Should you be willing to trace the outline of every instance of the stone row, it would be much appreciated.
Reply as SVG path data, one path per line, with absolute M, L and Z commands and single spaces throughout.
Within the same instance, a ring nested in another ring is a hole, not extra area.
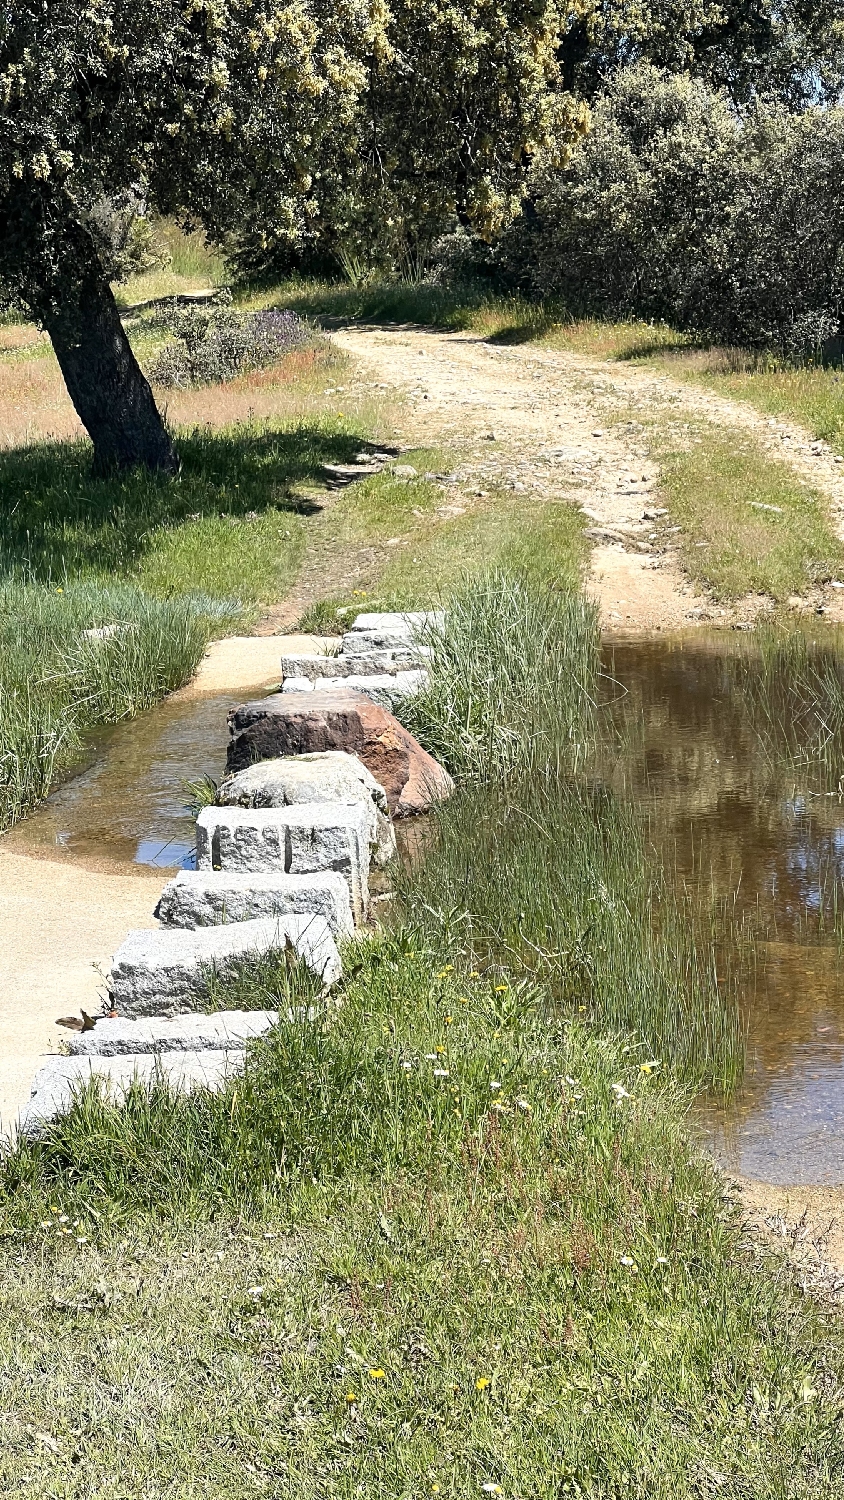
M 230 720 L 231 742 L 241 744 L 240 764 L 230 745 L 229 773 L 218 790 L 216 806 L 204 808 L 196 820 L 197 869 L 181 872 L 165 886 L 156 908 L 159 930 L 130 932 L 114 956 L 108 979 L 114 1015 L 72 1038 L 70 1057 L 50 1057 L 40 1071 L 20 1127 L 32 1133 L 69 1106 L 75 1092 L 90 1076 L 98 1075 L 115 1098 L 135 1079 L 148 1083 L 164 1077 L 173 1088 L 219 1087 L 244 1064 L 247 1044 L 279 1022 L 272 1011 L 203 1013 L 201 1007 L 213 1002 L 214 981 L 234 972 L 242 962 L 284 952 L 306 965 L 327 989 L 343 972 L 338 942 L 347 941 L 368 916 L 370 863 L 385 864 L 396 850 L 392 815 L 421 810 L 451 791 L 450 779 L 391 716 L 353 692 L 352 712 L 344 711 L 345 698 L 333 698 L 336 743 L 298 746 L 250 743 L 244 758 L 240 723 Z M 343 642 L 349 661 L 369 663 L 373 652 L 390 652 L 395 663 L 416 650 L 415 636 L 430 616 L 359 616 Z M 298 718 L 290 698 L 275 725 Z M 418 670 L 391 674 L 390 683 L 405 675 L 418 681 L 426 675 Z M 289 1013 L 291 1024 L 305 1017 Z
M 419 691 L 427 681 L 425 664 L 431 655 L 431 647 L 423 643 L 425 633 L 441 624 L 443 617 L 440 612 L 361 614 L 342 638 L 337 653 L 316 656 L 288 655 L 282 658 L 282 692 L 334 691 L 344 688 L 353 688 L 390 707 L 401 698 Z

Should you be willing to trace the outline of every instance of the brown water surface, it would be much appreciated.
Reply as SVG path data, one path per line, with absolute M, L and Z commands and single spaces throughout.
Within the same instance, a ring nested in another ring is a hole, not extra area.
M 832 906 L 844 876 L 844 809 L 838 796 L 811 790 L 812 774 L 772 764 L 739 688 L 735 653 L 748 649 L 724 637 L 701 637 L 617 645 L 606 653 L 607 697 L 614 699 L 624 746 L 607 773 L 618 791 L 632 793 L 646 815 L 652 838 L 681 881 L 699 892 L 702 900 L 730 897 L 731 912 L 754 934 L 756 962 L 742 984 L 741 1002 L 748 1023 L 748 1059 L 744 1083 L 728 1106 L 703 1105 L 698 1113 L 721 1162 L 734 1173 L 775 1183 L 844 1183 L 844 972 Z

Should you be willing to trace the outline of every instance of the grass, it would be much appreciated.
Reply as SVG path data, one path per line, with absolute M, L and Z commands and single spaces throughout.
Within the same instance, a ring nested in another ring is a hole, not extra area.
M 835 1494 L 843 1473 L 840 1329 L 791 1288 L 783 1267 L 756 1264 L 712 1168 L 689 1149 L 677 1091 L 643 1066 L 645 1053 L 554 1015 L 536 988 L 457 977 L 432 954 L 383 937 L 364 949 L 340 1011 L 284 1026 L 253 1049 L 245 1077 L 221 1095 L 174 1101 L 162 1089 L 113 1109 L 90 1094 L 48 1137 L 6 1161 L 0 1282 L 6 1315 L 0 1327 L 4 1495 L 231 1497 L 254 1493 L 308 1497 L 470 1495 L 496 1485 L 504 1496 L 702 1496 L 716 1473 L 721 1493 L 812 1500 Z
M 245 627 L 289 589 L 304 554 L 307 518 L 318 510 L 325 462 L 349 459 L 360 445 L 366 417 L 323 412 L 320 391 L 328 373 L 336 373 L 339 358 L 326 346 L 291 356 L 277 367 L 202 394 L 206 415 L 213 420 L 221 404 L 228 422 L 190 426 L 177 435 L 183 470 L 175 483 L 140 472 L 104 479 L 92 479 L 88 441 L 36 441 L 0 449 L 0 489 L 5 500 L 0 521 L 0 602 L 15 619 L 6 631 L 0 671 L 0 826 L 6 827 L 48 792 L 55 776 L 74 762 L 86 729 L 147 707 L 193 673 L 209 636 Z M 80 631 L 88 626 L 129 621 L 132 631 L 88 652 L 80 666 Z M 8 395 L 36 364 L 50 374 L 53 357 L 41 358 L 14 356 L 0 371 Z M 114 699 L 107 707 L 104 681 L 88 679 L 114 673 Z M 189 414 L 195 393 L 180 393 L 175 408 Z M 139 331 L 139 347 L 151 347 L 157 335 Z M 130 666 L 131 649 L 143 642 L 135 668 Z
M 657 436 L 661 498 L 669 510 L 671 523 L 682 527 L 678 545 L 683 564 L 692 579 L 721 599 L 736 598 L 750 592 L 764 594 L 781 603 L 837 576 L 844 566 L 844 546 L 835 531 L 827 498 L 795 475 L 793 469 L 768 457 L 752 436 L 700 423 L 678 433 L 669 427 Z
M 823 639 L 813 639 L 807 628 L 777 629 L 769 627 L 758 632 L 754 646 L 741 654 L 736 663 L 738 678 L 736 691 L 740 692 L 773 768 L 809 772 L 809 786 L 812 791 L 841 793 L 844 744 L 844 663 L 839 632 L 825 630 Z
M 443 624 L 425 634 L 434 656 L 427 686 L 397 709 L 405 723 L 460 782 L 490 783 L 510 774 L 552 778 L 576 769 L 585 760 L 594 726 L 594 700 L 599 660 L 598 609 L 573 590 L 536 586 L 528 574 L 492 569 L 466 582 L 451 597 Z
M 403 720 L 456 776 L 459 795 L 435 814 L 425 859 L 403 871 L 398 882 L 405 922 L 424 932 L 427 945 L 454 943 L 470 967 L 540 981 L 562 1010 L 587 1013 L 605 1027 L 624 1029 L 682 1076 L 727 1087 L 741 1074 L 744 1030 L 728 976 L 719 988 L 712 940 L 647 848 L 636 814 L 590 776 L 597 732 L 598 612 L 579 596 L 542 588 L 517 575 L 493 573 L 469 582 L 451 602 L 445 625 L 428 636 L 434 652 L 428 689 L 398 708 Z
M 333 592 L 314 602 L 299 620 L 299 628 L 317 631 L 338 629 L 337 610 L 427 608 L 435 599 L 445 603 L 461 590 L 466 575 L 498 568 L 516 571 L 535 580 L 554 579 L 560 589 L 578 589 L 588 551 L 580 509 L 567 501 L 517 503 L 511 491 L 494 489 L 479 495 L 464 487 L 446 485 L 425 477 L 426 473 L 442 474 L 451 471 L 454 458 L 441 450 L 417 449 L 401 453 L 401 463 L 417 468 L 416 479 L 396 479 L 388 469 L 349 488 L 327 522 L 331 551 L 336 555 L 381 542 L 358 589 Z

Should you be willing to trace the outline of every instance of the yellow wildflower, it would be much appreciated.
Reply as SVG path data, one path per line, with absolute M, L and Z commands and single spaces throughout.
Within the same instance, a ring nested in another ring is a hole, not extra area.
M 367 1372 L 372 1380 L 380 1380 L 386 1378 L 386 1372 L 381 1368 L 372 1368 Z
M 475 1380 L 475 1387 L 477 1391 L 482 1391 L 489 1387 L 491 1382 L 489 1377 L 481 1376 Z

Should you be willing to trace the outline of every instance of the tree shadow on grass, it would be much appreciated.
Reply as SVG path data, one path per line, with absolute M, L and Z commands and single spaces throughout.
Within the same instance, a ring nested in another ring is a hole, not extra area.
M 87 441 L 49 443 L 0 453 L 0 572 L 40 580 L 90 573 L 123 573 L 145 554 L 152 533 L 206 517 L 240 517 L 273 509 L 303 516 L 319 511 L 319 499 L 295 493 L 298 487 L 324 485 L 323 464 L 348 462 L 361 447 L 361 437 L 315 423 L 287 431 L 260 430 L 246 425 L 223 432 L 199 428 L 178 437 L 183 471 L 174 481 L 141 471 L 99 479 L 90 474 L 91 451 Z

